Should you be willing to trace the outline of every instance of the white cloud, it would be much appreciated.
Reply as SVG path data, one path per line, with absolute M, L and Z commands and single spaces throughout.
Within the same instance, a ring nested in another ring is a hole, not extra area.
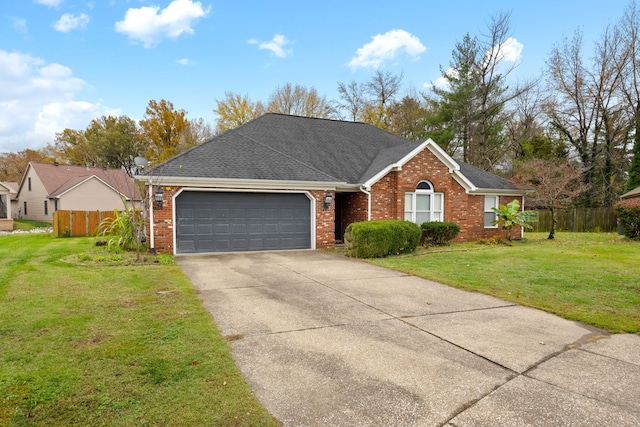
M 187 58 L 182 58 L 175 61 L 175 62 L 181 65 L 192 65 L 193 63 Z
M 519 62 L 521 58 L 524 46 L 514 38 L 510 37 L 499 46 L 499 57 L 498 59 L 500 63 L 499 67 L 510 67 Z M 441 75 L 433 83 L 429 82 L 425 83 L 423 86 L 427 88 L 449 89 L 450 87 L 448 80 Z M 448 76 L 457 77 L 457 70 L 450 68 L 445 71 Z M 491 51 L 487 50 L 484 55 L 484 59 L 487 60 Z
M 51 7 L 55 7 L 59 6 L 62 2 L 62 0 L 33 0 L 37 3 L 46 6 Z
M 15 17 L 11 17 L 11 25 L 14 30 L 21 34 L 26 34 L 28 33 L 28 29 L 27 24 L 25 19 Z
M 384 34 L 375 35 L 370 43 L 366 44 L 357 50 L 356 56 L 352 58 L 348 64 L 352 69 L 372 67 L 377 68 L 385 61 L 393 59 L 402 52 L 415 59 L 419 58 L 420 54 L 426 51 L 426 48 L 417 37 L 403 30 L 391 30 Z
M 85 81 L 74 76 L 72 70 L 62 64 L 46 63 L 43 59 L 22 53 L 0 50 L 0 111 L 4 112 L 0 117 L 0 152 L 22 150 L 26 148 L 40 148 L 54 141 L 56 132 L 60 132 L 66 128 L 84 129 L 92 119 L 106 113 L 104 107 L 77 99 L 82 92 L 90 88 Z
M 516 63 L 520 61 L 522 53 L 524 47 L 522 43 L 518 42 L 517 39 L 510 37 L 505 42 L 501 44 L 500 48 L 501 54 L 501 59 L 508 62 Z
M 123 20 L 115 23 L 115 31 L 127 35 L 133 42 L 141 42 L 146 49 L 158 43 L 164 38 L 174 39 L 185 33 L 190 34 L 195 33 L 191 25 L 198 19 L 204 17 L 210 12 L 210 7 L 203 9 L 201 2 L 189 0 L 173 0 L 167 7 L 161 10 L 158 6 L 152 6 L 128 9 Z
M 292 51 L 284 48 L 287 45 L 291 43 L 284 35 L 277 34 L 269 41 L 265 42 L 261 42 L 255 39 L 248 40 L 248 43 L 258 45 L 259 49 L 263 49 L 271 51 L 276 57 L 280 58 L 284 58 L 292 54 Z
M 56 30 L 60 32 L 68 32 L 77 29 L 86 29 L 87 26 L 90 20 L 89 16 L 83 13 L 77 16 L 69 13 L 64 13 L 57 22 L 53 25 Z

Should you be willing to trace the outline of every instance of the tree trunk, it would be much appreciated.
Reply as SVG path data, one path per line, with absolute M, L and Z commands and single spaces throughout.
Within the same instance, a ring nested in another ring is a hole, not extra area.
M 555 239 L 555 234 L 557 222 L 556 214 L 555 209 L 551 208 L 551 212 L 552 222 L 550 234 L 549 233 L 548 239 Z

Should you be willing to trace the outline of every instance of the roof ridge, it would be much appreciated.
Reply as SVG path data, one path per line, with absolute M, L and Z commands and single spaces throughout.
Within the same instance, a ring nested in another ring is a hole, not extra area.
M 267 149 L 295 162 L 324 175 L 336 181 L 341 181 L 338 178 L 331 175 L 324 171 L 320 170 L 313 166 L 299 160 L 295 158 L 288 154 L 282 152 L 266 145 L 262 143 L 247 135 L 240 132 L 237 132 L 238 135 L 251 141 L 252 142 L 257 144 Z M 267 113 L 270 114 L 278 114 L 276 113 Z M 235 129 L 240 129 L 239 127 Z

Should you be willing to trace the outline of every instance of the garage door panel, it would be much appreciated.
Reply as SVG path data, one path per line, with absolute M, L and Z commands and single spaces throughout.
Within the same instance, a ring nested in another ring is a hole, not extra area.
M 215 211 L 215 218 L 218 219 L 223 219 L 227 218 L 227 219 L 231 218 L 231 214 L 229 210 L 229 209 L 216 208 Z
M 176 197 L 176 212 L 177 216 L 176 239 L 177 253 L 245 251 L 284 249 L 307 249 L 311 247 L 311 202 L 304 194 L 288 193 L 260 193 L 204 192 L 185 191 Z

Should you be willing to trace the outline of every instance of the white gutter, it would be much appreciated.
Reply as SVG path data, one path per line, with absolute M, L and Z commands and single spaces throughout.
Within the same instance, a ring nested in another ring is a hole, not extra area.
M 155 253 L 155 248 L 154 229 L 153 206 L 153 202 L 152 198 L 153 194 L 153 187 L 150 179 L 148 184 L 149 190 L 149 200 L 148 205 L 149 209 L 150 237 L 150 245 L 149 249 L 152 254 Z
M 369 186 L 368 191 L 364 185 L 360 186 L 360 191 L 367 195 L 368 200 L 367 207 L 367 220 L 371 222 L 371 214 L 372 202 L 371 198 L 370 187 Z

